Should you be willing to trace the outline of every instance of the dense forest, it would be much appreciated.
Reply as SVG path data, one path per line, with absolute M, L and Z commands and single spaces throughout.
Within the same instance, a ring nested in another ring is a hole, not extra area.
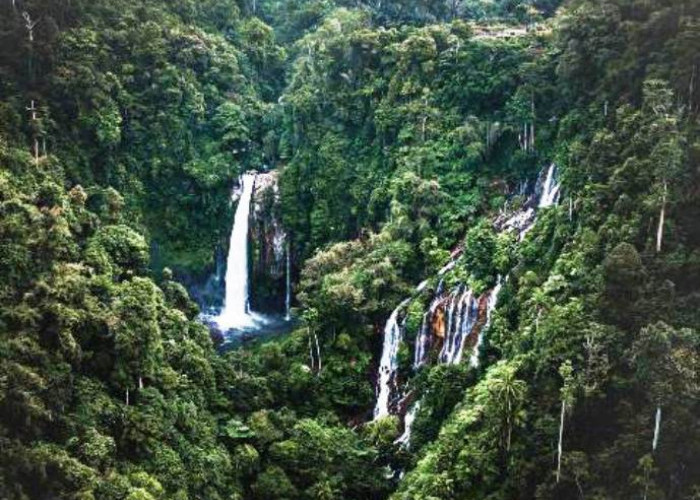
M 0 498 L 9 500 L 368 499 L 589 499 L 700 500 L 700 3 L 696 0 L 386 0 L 0 0 Z M 206 318 L 222 305 L 224 260 L 247 188 L 240 175 L 255 171 L 269 183 L 246 193 L 253 198 L 243 262 L 251 267 L 251 300 L 255 309 L 291 308 L 293 319 L 281 333 L 260 332 L 234 344 Z

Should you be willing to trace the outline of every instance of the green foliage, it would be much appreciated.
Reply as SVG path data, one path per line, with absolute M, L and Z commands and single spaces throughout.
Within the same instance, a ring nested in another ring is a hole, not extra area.
M 0 498 L 205 499 L 532 498 L 697 498 L 700 487 L 698 414 L 700 234 L 697 223 L 700 11 L 696 1 L 576 0 L 548 21 L 559 1 L 518 1 L 382 2 L 182 0 L 167 2 L 17 0 L 0 5 L 0 406 Z M 281 339 L 219 355 L 207 328 L 195 319 L 200 311 L 175 276 L 191 278 L 211 271 L 216 248 L 225 245 L 231 222 L 230 185 L 241 171 L 279 166 L 279 205 L 269 191 L 263 210 L 282 225 L 293 250 L 300 326 Z M 441 268 L 456 249 L 463 255 L 442 283 L 485 291 L 501 276 L 503 289 L 485 334 L 480 366 L 412 366 L 413 344 Z M 403 428 L 397 416 L 370 422 L 381 333 L 390 312 L 409 295 L 397 382 L 410 405 L 420 402 L 409 447 L 395 443 Z M 536 224 L 523 240 L 497 230 L 502 205 L 518 206 L 525 197 L 509 195 L 553 160 L 559 167 L 562 205 L 538 211 Z M 566 408 L 561 474 L 555 474 L 561 408 Z M 387 479 L 388 466 L 406 473 L 402 480 Z M 24 13 L 37 22 L 30 41 Z M 34 100 L 36 120 L 26 111 Z M 414 285 L 428 278 L 422 294 Z

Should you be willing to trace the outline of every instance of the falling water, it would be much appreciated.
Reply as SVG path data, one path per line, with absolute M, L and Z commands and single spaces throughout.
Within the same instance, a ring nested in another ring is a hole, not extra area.
M 449 364 L 451 360 L 454 343 L 454 338 L 453 329 L 456 327 L 455 322 L 455 318 L 461 316 L 462 301 L 460 294 L 460 286 L 451 292 L 448 304 L 445 310 L 445 325 L 443 343 L 442 348 L 438 357 L 439 362 Z
M 425 312 L 423 316 L 419 333 L 416 338 L 414 353 L 414 358 L 413 369 L 416 370 L 423 364 L 426 352 L 429 345 L 430 336 L 429 313 Z
M 222 330 L 228 330 L 238 328 L 249 328 L 255 326 L 254 317 L 249 313 L 248 250 L 248 225 L 252 194 L 255 182 L 255 174 L 243 174 L 242 179 L 242 191 L 236 211 L 230 241 L 225 280 L 225 291 L 224 308 L 215 321 Z
M 488 330 L 491 322 L 491 318 L 497 304 L 499 294 L 502 287 L 502 282 L 500 276 L 499 276 L 497 284 L 493 289 L 488 292 L 487 301 L 486 322 L 479 332 L 478 339 L 470 358 L 470 364 L 475 367 L 479 365 L 479 359 L 478 357 L 480 348 L 483 343 L 483 338 L 484 332 Z
M 398 315 L 410 301 L 412 299 L 406 299 L 393 311 L 385 326 L 383 347 L 379 370 L 379 380 L 377 401 L 374 412 L 374 418 L 377 419 L 389 415 L 389 402 L 391 395 L 391 387 L 395 380 L 394 380 L 397 367 L 397 355 L 399 346 L 401 341 L 402 331 L 398 319 Z
M 490 323 L 503 282 L 499 276 L 497 285 L 480 296 L 476 296 L 468 287 L 460 286 L 446 296 L 441 279 L 428 311 L 424 313 L 420 329 L 416 336 L 413 365 L 413 369 L 417 370 L 426 363 L 433 341 L 439 334 L 435 331 L 433 322 L 437 314 L 445 314 L 444 336 L 438 362 L 448 364 L 460 363 L 467 345 L 472 346 L 469 356 L 471 366 L 478 366 L 478 353 L 483 341 L 483 336 Z M 505 212 L 494 223 L 500 232 L 516 231 L 521 242 L 535 223 L 538 210 L 558 204 L 561 189 L 558 180 L 557 165 L 552 164 L 538 178 L 532 193 L 519 209 L 509 214 Z M 378 397 L 374 413 L 376 418 L 389 414 L 389 404 L 392 388 L 395 384 L 396 358 L 403 331 L 398 322 L 398 314 L 412 299 L 406 299 L 391 315 L 384 329 L 384 343 L 379 374 Z M 456 251 L 448 263 L 438 271 L 437 276 L 443 276 L 456 266 L 461 251 Z M 406 414 L 406 428 L 410 434 L 409 419 L 415 418 L 412 412 L 417 404 Z M 528 183 L 522 183 L 517 194 L 524 195 L 528 190 Z M 420 293 L 427 288 L 427 280 L 418 285 L 415 292 Z M 404 443 L 404 435 L 396 441 Z
M 404 420 L 404 430 L 401 436 L 398 437 L 394 442 L 394 444 L 399 444 L 406 448 L 410 447 L 410 443 L 412 428 L 414 422 L 417 414 L 420 409 L 421 401 L 417 401 L 406 413 Z
M 291 243 L 287 242 L 286 249 L 286 282 L 285 305 L 285 320 L 290 322 L 291 316 L 291 265 L 290 248 L 290 244 Z
M 555 164 L 551 164 L 549 168 L 543 185 L 542 186 L 542 191 L 537 208 L 545 208 L 557 204 L 560 196 L 560 186 L 557 180 L 557 169 Z
M 480 310 L 479 306 L 481 299 L 474 296 L 472 291 L 468 290 L 465 294 L 464 298 L 465 304 L 461 318 L 459 320 L 459 336 L 457 342 L 458 346 L 449 362 L 453 364 L 456 364 L 461 362 L 466 342 L 473 332 L 478 323 Z M 479 337 L 484 329 L 479 330 Z

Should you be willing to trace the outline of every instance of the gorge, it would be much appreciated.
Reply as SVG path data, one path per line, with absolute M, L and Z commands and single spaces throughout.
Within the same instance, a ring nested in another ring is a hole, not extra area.
M 700 2 L 693 0 L 289 0 L 0 0 L 0 498 L 10 500 L 531 500 L 590 499 L 697 500 L 700 490 L 700 155 Z

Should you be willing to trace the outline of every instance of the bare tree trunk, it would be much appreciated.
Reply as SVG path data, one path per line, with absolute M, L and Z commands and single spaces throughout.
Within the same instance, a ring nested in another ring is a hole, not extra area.
M 25 21 L 25 28 L 27 29 L 30 45 L 34 40 L 34 29 L 39 21 L 33 21 L 29 12 L 25 11 L 22 14 Z
M 695 66 L 694 64 L 690 80 L 689 87 L 689 111 L 692 112 L 693 108 L 693 97 L 695 84 L 695 80 L 697 68 L 696 64 Z
M 662 246 L 663 232 L 663 228 L 665 220 L 665 215 L 667 192 L 667 182 L 664 178 L 663 185 L 663 189 L 662 204 L 660 212 L 659 222 L 657 232 L 656 251 L 661 253 Z
M 139 389 L 142 390 L 144 388 L 143 379 L 140 375 L 138 379 L 138 381 Z
M 310 354 L 310 358 L 311 370 L 313 371 L 315 367 L 314 357 L 311 336 L 311 331 L 309 327 L 308 332 L 309 350 Z
M 129 406 L 129 389 L 127 388 L 125 392 L 125 402 L 126 406 Z
M 531 131 L 530 129 L 531 150 L 534 151 L 535 149 L 535 122 L 536 116 L 535 109 L 534 96 L 534 92 L 531 96 Z
M 655 423 L 655 427 L 653 440 L 652 445 L 652 452 L 656 450 L 660 433 L 661 417 L 661 407 L 657 406 L 656 412 Z
M 315 333 L 314 336 L 316 347 L 317 354 L 318 370 L 319 375 L 322 369 L 322 364 L 321 357 L 320 348 L 318 340 L 318 337 Z
M 571 222 L 573 219 L 573 201 L 571 197 L 569 199 L 569 221 Z
M 33 147 L 33 155 L 35 160 L 35 164 L 38 165 L 39 163 L 39 143 L 37 135 L 37 124 L 38 118 L 37 113 L 38 109 L 34 100 L 30 100 L 30 106 L 25 109 L 30 113 L 30 119 L 33 125 L 34 130 Z
M 561 462 L 563 447 L 563 437 L 565 414 L 566 408 L 566 404 L 564 400 L 562 400 L 561 405 L 560 425 L 559 429 L 558 452 L 556 481 L 558 484 L 560 480 L 561 470 Z
M 506 448 L 506 452 L 509 453 L 511 445 L 512 429 L 512 425 L 510 421 L 510 417 L 508 417 L 507 438 Z
M 490 121 L 487 121 L 486 126 L 486 147 L 487 153 L 490 149 Z
M 652 444 L 652 455 L 656 450 L 657 446 L 660 432 L 661 416 L 661 407 L 657 406 L 656 410 L 655 421 L 654 434 Z M 645 478 L 645 487 L 643 497 L 644 500 L 647 500 L 649 484 L 649 471 L 647 471 Z

